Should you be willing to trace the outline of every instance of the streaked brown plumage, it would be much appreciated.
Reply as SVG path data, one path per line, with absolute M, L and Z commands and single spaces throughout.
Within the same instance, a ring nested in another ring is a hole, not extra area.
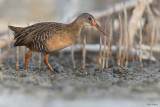
M 48 60 L 49 54 L 62 49 L 71 45 L 77 40 L 80 35 L 81 30 L 83 26 L 88 25 L 97 27 L 104 35 L 106 35 L 96 22 L 93 16 L 87 13 L 84 13 L 82 14 L 76 18 L 76 20 L 69 24 L 65 24 L 53 22 L 47 22 L 39 23 L 26 27 L 23 28 L 19 27 L 9 26 L 9 27 L 14 33 L 16 42 L 15 42 L 14 46 L 25 46 L 29 48 L 30 50 L 26 55 L 25 67 L 27 70 L 28 63 L 28 59 L 30 55 L 31 55 L 33 51 L 46 53 L 46 56 L 44 61 L 45 63 L 49 68 L 52 73 L 53 73 L 53 70 L 51 66 L 49 65 Z

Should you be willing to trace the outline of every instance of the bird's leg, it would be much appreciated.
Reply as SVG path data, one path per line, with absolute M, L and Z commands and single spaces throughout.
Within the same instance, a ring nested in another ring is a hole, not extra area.
M 53 69 L 48 62 L 48 60 L 49 54 L 46 54 L 44 61 L 45 64 L 47 65 L 53 75 Z
M 33 52 L 34 51 L 30 51 L 26 53 L 25 58 L 25 69 L 29 68 L 28 67 L 28 61 L 29 57 Z

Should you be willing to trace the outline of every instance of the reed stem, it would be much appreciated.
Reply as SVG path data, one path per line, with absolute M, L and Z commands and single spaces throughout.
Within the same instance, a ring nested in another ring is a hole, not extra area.
M 83 44 L 82 57 L 83 58 L 82 61 L 82 68 L 85 69 L 86 59 L 86 51 L 85 47 L 86 43 L 86 35 L 84 35 L 83 40 Z
M 16 47 L 16 69 L 19 69 L 19 47 Z
M 76 64 L 74 54 L 74 43 L 71 47 L 71 56 L 73 68 L 76 69 Z

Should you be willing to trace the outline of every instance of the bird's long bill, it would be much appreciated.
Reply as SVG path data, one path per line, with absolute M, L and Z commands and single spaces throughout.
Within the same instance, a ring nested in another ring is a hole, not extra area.
M 93 26 L 95 27 L 103 33 L 103 35 L 108 36 L 106 34 L 97 23 L 93 22 Z

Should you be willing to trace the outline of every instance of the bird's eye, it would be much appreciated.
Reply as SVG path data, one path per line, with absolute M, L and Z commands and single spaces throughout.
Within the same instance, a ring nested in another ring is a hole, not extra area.
M 89 16 L 88 20 L 92 20 L 91 16 L 90 18 Z

